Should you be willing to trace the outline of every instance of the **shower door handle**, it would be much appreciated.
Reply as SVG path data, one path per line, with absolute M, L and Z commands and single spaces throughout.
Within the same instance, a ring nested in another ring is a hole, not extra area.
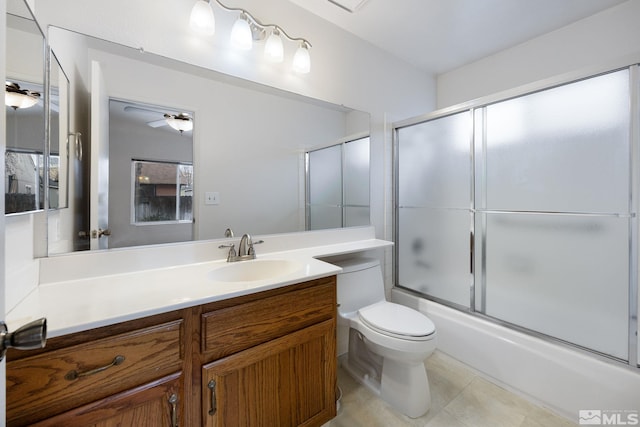
M 474 233 L 472 230 L 470 233 L 470 271 L 471 275 L 474 275 L 474 254 L 475 238 Z

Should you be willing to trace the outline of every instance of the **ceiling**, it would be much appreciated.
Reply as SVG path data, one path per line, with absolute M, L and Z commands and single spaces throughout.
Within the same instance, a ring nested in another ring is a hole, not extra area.
M 412 64 L 429 73 L 440 74 L 567 25 L 621 3 L 627 0 L 377 0 L 288 0 L 299 6 Z M 334 4 L 356 5 L 362 3 L 361 7 L 352 13 Z

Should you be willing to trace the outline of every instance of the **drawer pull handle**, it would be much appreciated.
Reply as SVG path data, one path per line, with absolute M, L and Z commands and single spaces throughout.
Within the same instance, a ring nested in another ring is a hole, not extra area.
M 178 427 L 177 414 L 177 404 L 178 398 L 176 394 L 175 393 L 170 396 L 168 400 L 171 406 L 171 427 Z
M 109 368 L 113 366 L 117 366 L 121 364 L 125 361 L 125 357 L 121 355 L 117 355 L 112 362 L 107 365 L 100 367 L 84 372 L 79 372 L 75 370 L 70 371 L 65 375 L 65 379 L 69 381 L 73 381 L 79 378 L 88 376 L 104 371 Z
M 211 391 L 211 407 L 209 411 L 208 412 L 209 415 L 213 415 L 215 414 L 217 410 L 216 397 L 215 386 L 216 388 L 216 381 L 214 380 L 210 380 L 207 386 Z

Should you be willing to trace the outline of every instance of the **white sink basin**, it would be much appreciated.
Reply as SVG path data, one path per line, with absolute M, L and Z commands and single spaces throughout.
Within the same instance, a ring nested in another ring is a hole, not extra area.
M 257 260 L 242 261 L 231 263 L 217 269 L 210 271 L 208 275 L 211 280 L 222 282 L 245 282 L 272 279 L 289 274 L 301 268 L 302 264 L 296 261 L 277 259 L 255 259 Z

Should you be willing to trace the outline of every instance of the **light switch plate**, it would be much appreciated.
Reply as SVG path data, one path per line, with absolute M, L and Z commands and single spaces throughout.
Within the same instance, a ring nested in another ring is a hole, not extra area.
M 220 200 L 219 192 L 205 192 L 205 205 L 217 205 L 219 204 Z

